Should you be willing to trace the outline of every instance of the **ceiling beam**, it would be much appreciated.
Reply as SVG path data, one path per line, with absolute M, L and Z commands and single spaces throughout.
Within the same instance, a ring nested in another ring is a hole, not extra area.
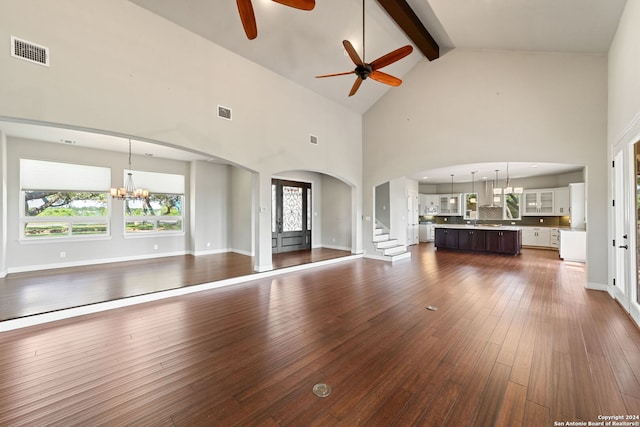
M 439 46 L 417 16 L 409 5 L 406 0 L 378 0 L 379 3 L 412 41 L 430 61 L 439 58 Z

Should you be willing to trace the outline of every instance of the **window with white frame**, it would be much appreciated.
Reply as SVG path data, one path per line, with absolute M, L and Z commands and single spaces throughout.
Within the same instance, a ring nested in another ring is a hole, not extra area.
M 109 203 L 107 190 L 109 186 L 111 173 L 109 168 L 74 164 L 25 159 L 20 159 L 20 186 L 21 190 L 20 229 L 20 239 L 26 241 L 53 239 L 91 238 L 108 236 L 110 232 L 109 227 Z
M 521 200 L 521 194 L 517 193 L 506 193 L 504 196 L 504 212 L 503 219 L 508 220 L 521 220 L 521 206 L 520 208 Z
M 149 196 L 141 199 L 124 200 L 124 229 L 125 235 L 140 235 L 164 233 L 182 233 L 184 229 L 184 199 L 185 179 L 183 175 L 163 173 L 136 171 L 131 171 L 135 179 L 136 185 L 149 190 Z

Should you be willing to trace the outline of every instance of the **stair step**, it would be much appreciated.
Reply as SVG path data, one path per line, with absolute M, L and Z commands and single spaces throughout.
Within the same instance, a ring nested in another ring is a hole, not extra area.
M 398 244 L 398 240 L 396 239 L 389 239 L 387 240 L 382 241 L 378 242 L 374 242 L 376 243 L 376 248 L 378 249 L 382 249 L 391 247 L 399 245 Z
M 385 256 L 390 259 L 391 262 L 394 262 L 403 259 L 411 258 L 411 252 L 407 251 L 393 255 Z
M 379 234 L 373 236 L 373 241 L 376 242 L 384 241 L 389 240 L 389 234 Z
M 375 229 L 374 230 L 374 235 L 378 235 L 383 234 L 384 230 L 381 228 L 377 228 Z
M 405 245 L 396 245 L 383 250 L 384 255 L 394 255 L 402 253 L 407 252 L 406 247 Z

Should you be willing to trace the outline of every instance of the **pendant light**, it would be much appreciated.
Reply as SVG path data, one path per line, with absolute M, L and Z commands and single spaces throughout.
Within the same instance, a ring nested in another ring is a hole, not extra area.
M 494 194 L 493 198 L 493 202 L 498 204 L 501 200 L 502 189 L 498 187 L 498 174 L 499 170 L 497 169 L 496 168 L 495 173 L 496 177 L 495 178 L 493 188 L 493 194 Z
M 149 191 L 145 189 L 136 188 L 133 180 L 131 169 L 131 139 L 129 139 L 128 166 L 128 170 L 127 177 L 125 181 L 124 186 L 119 188 L 112 187 L 109 191 L 112 198 L 122 200 L 128 200 L 143 199 L 149 197 Z
M 498 187 L 498 174 L 499 170 L 497 168 L 495 171 L 496 176 L 494 182 L 493 189 L 493 193 L 494 195 L 498 195 L 502 194 L 502 188 Z M 495 197 L 494 196 L 494 201 L 496 201 L 495 199 L 497 198 Z M 499 197 L 498 199 L 497 201 L 499 201 Z
M 509 174 L 509 163 L 507 163 L 507 176 L 505 184 L 504 193 L 505 194 L 514 194 L 512 193 L 518 194 L 522 194 L 523 192 L 523 188 L 521 187 L 512 187 L 511 184 Z
M 454 174 L 451 174 L 451 195 L 449 200 L 449 204 L 452 205 L 456 203 L 456 199 L 453 194 L 453 182 Z
M 477 196 L 475 192 L 475 173 L 478 171 L 473 171 L 471 172 L 472 176 L 472 195 L 469 200 L 470 203 L 477 203 Z

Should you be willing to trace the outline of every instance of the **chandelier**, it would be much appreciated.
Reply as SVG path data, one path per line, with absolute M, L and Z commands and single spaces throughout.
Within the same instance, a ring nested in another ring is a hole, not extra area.
M 109 190 L 111 197 L 115 199 L 126 200 L 143 199 L 149 197 L 149 191 L 145 189 L 136 188 L 133 180 L 131 169 L 131 139 L 129 139 L 128 166 L 128 170 L 127 177 L 124 184 L 124 187 L 117 188 L 113 187 Z

